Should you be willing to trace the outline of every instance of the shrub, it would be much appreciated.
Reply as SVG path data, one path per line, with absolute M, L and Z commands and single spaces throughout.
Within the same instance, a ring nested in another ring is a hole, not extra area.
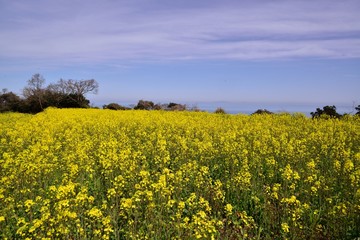
M 324 106 L 323 109 L 317 108 L 315 112 L 311 112 L 310 115 L 311 113 L 312 118 L 317 118 L 325 115 L 331 118 L 341 118 L 339 117 L 343 116 L 336 112 L 336 108 L 333 104 L 333 106 Z
M 214 113 L 219 114 L 226 114 L 226 112 L 223 108 L 219 107 L 214 111 Z
M 272 114 L 274 113 L 266 109 L 259 109 L 253 113 L 251 114 Z
M 130 108 L 125 107 L 116 103 L 111 103 L 107 105 L 105 105 L 104 104 L 103 109 L 118 110 L 129 110 Z

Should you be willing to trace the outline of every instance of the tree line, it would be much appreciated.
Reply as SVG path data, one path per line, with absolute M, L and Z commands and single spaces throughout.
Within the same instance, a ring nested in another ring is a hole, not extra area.
M 90 108 L 90 101 L 86 98 L 86 94 L 91 93 L 97 94 L 99 87 L 98 82 L 93 79 L 85 80 L 61 79 L 56 83 L 50 84 L 46 86 L 44 77 L 38 73 L 32 76 L 27 82 L 27 86 L 24 88 L 22 93 L 23 97 L 20 97 L 12 92 L 8 92 L 7 89 L 3 89 L 2 94 L 0 94 L 0 112 L 10 112 L 33 113 L 37 113 L 42 111 L 48 107 L 67 108 Z M 202 111 L 196 107 L 188 109 L 186 105 L 171 102 L 167 104 L 155 104 L 153 101 L 141 100 L 132 108 L 122 106 L 116 103 L 112 103 L 103 105 L 103 109 L 120 110 L 127 110 L 131 109 L 140 110 L 157 110 L 180 111 L 190 110 L 193 111 Z M 324 116 L 335 118 L 340 118 L 343 116 L 337 112 L 335 106 L 325 106 L 322 108 L 317 108 L 315 112 L 310 113 L 313 118 L 318 118 Z M 272 112 L 265 109 L 259 109 L 252 114 L 273 114 Z M 217 108 L 214 113 L 226 114 L 225 110 L 221 108 Z M 360 105 L 355 107 L 356 115 L 360 115 Z
M 342 114 L 338 113 L 336 109 L 337 109 L 336 106 L 332 105 L 332 106 L 327 105 L 322 108 L 316 108 L 316 111 L 310 113 L 313 119 L 320 118 L 341 118 L 347 115 L 349 115 L 349 113 Z M 266 109 L 259 109 L 252 114 L 274 114 L 274 113 Z M 354 114 L 360 116 L 360 105 L 358 105 L 355 109 L 357 112 Z
M 86 108 L 90 107 L 90 101 L 84 96 L 88 93 L 97 93 L 99 86 L 97 82 L 93 79 L 87 80 L 75 80 L 69 79 L 67 80 L 61 79 L 56 83 L 45 86 L 45 80 L 43 76 L 37 73 L 32 76 L 27 82 L 27 86 L 22 91 L 23 98 L 20 97 L 13 92 L 9 92 L 5 88 L 0 96 L 0 112 L 6 112 L 8 111 L 26 113 L 37 113 L 42 111 L 48 107 L 67 108 Z
M 344 116 L 349 115 L 349 113 L 341 114 L 338 113 L 336 109 L 336 106 L 332 105 L 332 106 L 327 105 L 329 106 L 325 106 L 321 109 L 322 108 L 317 108 L 315 112 L 312 112 L 310 113 L 313 119 L 323 117 L 323 116 L 333 118 L 341 118 Z M 357 111 L 355 114 L 360 116 L 360 105 L 358 105 L 355 109 Z
M 103 105 L 103 109 L 120 110 L 128 110 L 132 109 L 137 110 L 158 110 L 177 111 L 182 111 L 189 110 L 186 105 L 177 103 L 171 102 L 167 104 L 163 104 L 159 103 L 155 104 L 154 102 L 145 100 L 139 100 L 137 104 L 132 108 L 122 106 L 116 103 L 112 103 L 105 105 Z M 194 108 L 190 110 L 199 110 L 195 108 Z

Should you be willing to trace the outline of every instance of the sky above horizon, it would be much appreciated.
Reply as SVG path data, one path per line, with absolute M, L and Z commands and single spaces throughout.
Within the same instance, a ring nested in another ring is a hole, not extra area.
M 325 0 L 304 1 L 226 0 L 172 0 L 90 0 L 86 1 L 76 0 L 20 0 L 14 1 L 0 0 L 0 88 L 6 88 L 19 94 L 33 74 L 41 73 L 48 83 L 54 83 L 60 79 L 96 79 L 100 86 L 98 95 L 87 95 L 93 104 L 99 106 L 109 102 L 128 103 L 143 99 L 159 102 L 197 103 L 202 102 L 301 104 L 351 105 L 360 104 L 360 0 L 333 1 Z

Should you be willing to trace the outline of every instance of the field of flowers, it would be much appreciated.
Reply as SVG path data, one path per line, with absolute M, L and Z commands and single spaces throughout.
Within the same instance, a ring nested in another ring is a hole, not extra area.
M 143 111 L 119 111 L 88 109 L 49 109 L 37 115 L 28 115 L 12 113 L 0 114 L 0 239 L 235 239 L 355 239 L 360 237 L 360 118 L 349 116 L 341 120 L 333 119 L 310 119 L 302 115 L 233 115 L 187 112 Z

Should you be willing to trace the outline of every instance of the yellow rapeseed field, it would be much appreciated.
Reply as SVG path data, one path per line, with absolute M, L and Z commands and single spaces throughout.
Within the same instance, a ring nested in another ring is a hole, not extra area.
M 145 111 L 119 111 L 88 109 L 48 109 L 44 112 L 36 115 L 8 113 L 0 115 L 0 239 L 355 239 L 360 237 L 360 117 L 350 116 L 340 119 L 310 119 L 300 114 L 260 115 L 250 116 L 187 112 Z

